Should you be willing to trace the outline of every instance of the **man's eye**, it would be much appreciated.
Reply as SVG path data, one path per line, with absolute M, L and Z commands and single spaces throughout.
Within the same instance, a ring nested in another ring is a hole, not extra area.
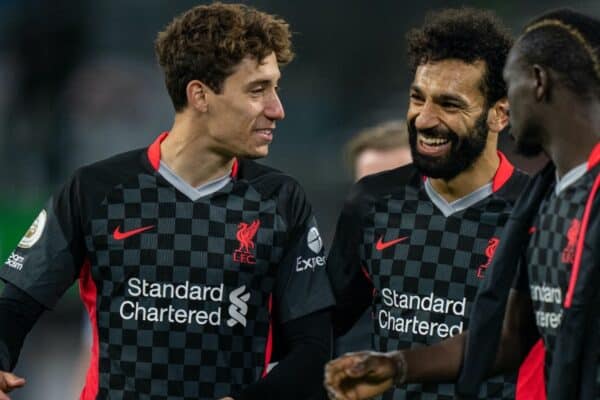
M 251 93 L 255 94 L 259 94 L 263 92 L 264 91 L 264 87 L 258 87 L 253 89 L 252 88 Z
M 416 102 L 422 102 L 423 100 L 423 99 L 420 95 L 413 93 L 411 94 L 410 95 L 410 99 Z
M 449 109 L 455 109 L 459 108 L 459 106 L 458 104 L 449 102 L 446 102 L 442 104 L 443 107 Z

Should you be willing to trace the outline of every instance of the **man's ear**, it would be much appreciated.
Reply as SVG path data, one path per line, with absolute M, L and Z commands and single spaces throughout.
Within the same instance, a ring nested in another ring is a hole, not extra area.
M 192 107 L 198 111 L 204 113 L 208 111 L 208 97 L 207 95 L 209 91 L 213 91 L 209 87 L 202 82 L 198 80 L 193 80 L 187 83 L 186 89 L 186 93 L 188 105 Z
M 549 71 L 544 67 L 540 65 L 536 64 L 532 66 L 533 72 L 533 76 L 535 80 L 535 96 L 536 100 L 540 101 L 545 100 L 549 100 L 551 91 L 551 80 L 549 75 Z
M 508 125 L 509 121 L 509 106 L 507 98 L 503 98 L 499 100 L 489 109 L 487 121 L 488 125 L 490 131 L 494 133 L 499 133 Z

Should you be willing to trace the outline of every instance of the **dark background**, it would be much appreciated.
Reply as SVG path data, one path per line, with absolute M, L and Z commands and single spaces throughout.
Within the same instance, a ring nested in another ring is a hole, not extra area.
M 161 132 L 170 128 L 174 114 L 153 54 L 153 42 L 156 35 L 175 15 L 199 3 L 195 1 L 139 0 L 76 1 L 72 0 L 0 0 L 0 210 L 0 257 L 6 258 L 50 194 L 79 166 L 136 147 L 146 146 Z M 419 25 L 428 10 L 465 5 L 495 10 L 516 35 L 527 20 L 551 8 L 566 6 L 600 17 L 600 5 L 598 1 L 448 1 L 423 0 L 419 2 L 338 0 L 264 1 L 246 2 L 260 9 L 280 15 L 291 23 L 297 59 L 283 70 L 281 97 L 286 111 L 286 119 L 280 123 L 266 163 L 289 173 L 301 182 L 313 204 L 326 241 L 331 239 L 336 218 L 352 178 L 342 162 L 341 147 L 358 130 L 388 119 L 405 118 L 410 78 L 406 67 L 404 35 L 408 29 Z M 13 400 L 77 398 L 86 365 L 78 359 L 85 344 L 81 328 L 83 317 L 75 287 L 64 299 L 56 311 L 46 314 L 30 336 L 16 372 L 28 378 L 27 388 L 13 394 Z M 522 159 L 512 158 L 516 165 L 533 172 L 538 164 L 524 164 Z M 511 141 L 505 136 L 500 144 L 510 154 Z

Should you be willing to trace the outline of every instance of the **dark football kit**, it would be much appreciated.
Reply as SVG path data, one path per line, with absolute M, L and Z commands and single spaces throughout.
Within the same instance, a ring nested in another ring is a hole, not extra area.
M 591 252 L 597 250 L 597 242 L 590 246 L 584 243 L 586 233 L 590 237 L 597 232 L 589 229 L 596 217 L 590 218 L 591 205 L 594 199 L 592 187 L 597 184 L 600 166 L 585 163 L 567 173 L 559 182 L 549 186 L 530 228 L 531 236 L 523 258 L 520 270 L 520 289 L 529 293 L 532 300 L 536 324 L 544 342 L 546 350 L 545 361 L 545 377 L 548 378 L 556 357 L 579 359 L 576 351 L 566 348 L 562 351 L 557 350 L 557 339 L 560 334 L 564 335 L 571 327 L 563 327 L 564 311 L 574 308 L 583 310 L 593 307 L 593 303 L 577 304 L 572 302 L 578 278 L 589 274 L 584 270 L 597 269 L 597 260 L 591 256 Z M 594 366 L 580 375 L 595 373 L 596 389 L 587 388 L 596 399 L 600 394 L 600 375 L 598 365 L 599 354 L 597 346 L 584 349 L 594 358 L 590 364 Z M 596 323 L 592 321 L 578 324 L 575 334 L 584 336 L 579 339 L 583 348 L 586 340 L 584 330 L 597 337 Z M 597 292 L 597 283 L 586 289 Z M 570 367 L 579 371 L 580 366 L 574 363 Z M 587 298 L 595 297 L 590 293 Z M 561 365 L 567 365 L 562 359 Z
M 447 203 L 413 165 L 406 166 L 367 177 L 358 182 L 346 203 L 339 220 L 327 267 L 338 303 L 334 316 L 334 324 L 345 325 L 344 315 L 357 315 L 371 304 L 373 313 L 373 348 L 377 351 L 392 351 L 436 343 L 467 330 L 472 302 L 493 256 L 513 204 L 527 181 L 527 177 L 515 169 L 500 152 L 500 164 L 493 181 L 455 202 Z M 390 390 L 382 395 L 382 399 L 454 399 L 454 384 L 407 384 Z M 514 375 L 493 378 L 483 383 L 480 394 L 481 398 L 496 399 L 514 398 Z M 338 332 L 343 332 L 346 328 L 338 328 Z
M 50 200 L 0 271 L 0 278 L 21 290 L 47 308 L 51 308 L 74 281 L 79 280 L 82 298 L 90 315 L 93 332 L 92 359 L 82 399 L 216 399 L 233 395 L 265 375 L 277 342 L 277 326 L 331 306 L 334 302 L 326 271 L 323 245 L 311 208 L 300 186 L 288 176 L 248 160 L 236 160 L 230 177 L 212 183 L 217 188 L 204 196 L 171 176 L 160 161 L 160 142 L 166 137 L 164 133 L 149 148 L 125 153 L 80 169 L 58 194 Z

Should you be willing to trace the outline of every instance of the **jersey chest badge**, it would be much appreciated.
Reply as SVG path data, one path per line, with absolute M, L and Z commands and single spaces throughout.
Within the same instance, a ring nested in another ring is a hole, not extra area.
M 580 221 L 577 219 L 573 219 L 569 228 L 566 235 L 567 237 L 567 243 L 562 253 L 561 258 L 561 262 L 568 264 L 572 264 L 574 261 L 576 249 L 577 241 L 580 229 Z
M 235 262 L 249 264 L 256 264 L 255 256 L 251 251 L 256 247 L 253 240 L 260 226 L 260 220 L 257 219 L 250 223 L 242 222 L 238 225 L 238 229 L 236 235 L 236 237 L 239 242 L 239 247 L 233 252 L 233 259 Z
M 490 266 L 496 250 L 499 243 L 499 239 L 497 237 L 493 237 L 488 241 L 488 245 L 485 251 L 485 255 L 486 255 L 488 259 L 484 264 L 480 265 L 477 271 L 477 277 L 483 280 L 486 269 Z

